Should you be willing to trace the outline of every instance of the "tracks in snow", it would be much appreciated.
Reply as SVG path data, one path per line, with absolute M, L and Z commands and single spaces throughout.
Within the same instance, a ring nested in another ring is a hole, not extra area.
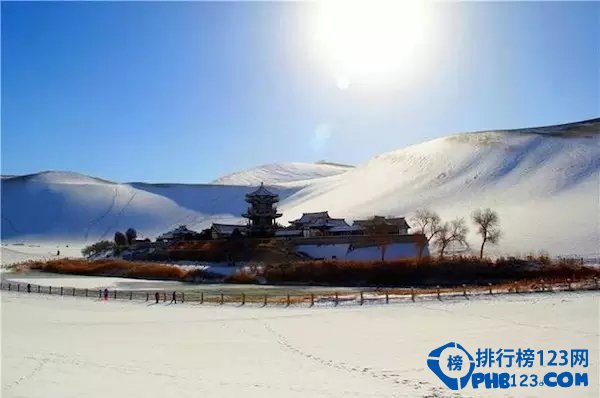
M 345 362 L 326 358 L 320 356 L 306 351 L 290 342 L 286 337 L 272 328 L 268 323 L 264 322 L 263 326 L 274 337 L 278 344 L 286 350 L 303 357 L 308 360 L 315 362 L 323 366 L 371 378 L 396 385 L 402 385 L 418 390 L 425 388 L 429 391 L 425 393 L 424 397 L 441 397 L 440 393 L 445 390 L 430 385 L 428 382 L 402 378 L 398 371 L 390 370 L 382 370 L 368 367 L 352 365 Z

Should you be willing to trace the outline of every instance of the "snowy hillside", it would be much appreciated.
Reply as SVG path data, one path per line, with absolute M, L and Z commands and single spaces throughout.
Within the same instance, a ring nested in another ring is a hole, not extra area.
M 237 218 L 244 205 L 244 196 L 249 187 L 209 185 L 129 183 L 121 184 L 67 172 L 45 172 L 33 175 L 2 179 L 2 240 L 23 239 L 37 241 L 42 240 L 61 241 L 93 241 L 100 238 L 111 238 L 116 230 L 123 230 L 133 226 L 144 236 L 152 237 L 166 230 L 182 224 L 199 229 L 210 225 L 213 220 L 227 222 Z M 283 199 L 289 194 L 287 189 L 278 189 Z
M 366 163 L 342 175 L 318 181 L 288 198 L 282 208 L 285 219 L 292 219 L 303 212 L 327 208 L 333 216 L 350 215 L 356 217 L 367 217 L 377 213 L 385 215 L 408 215 L 418 208 L 426 206 L 438 211 L 444 218 L 468 217 L 473 209 L 479 207 L 491 207 L 499 212 L 504 236 L 500 249 L 504 253 L 528 253 L 543 250 L 556 254 L 597 255 L 600 241 L 600 118 L 589 122 L 537 129 L 485 132 L 453 135 L 377 156 Z M 477 238 L 472 234 L 471 240 L 475 245 Z
M 184 224 L 197 229 L 209 226 L 212 221 L 222 222 L 243 221 L 239 215 L 245 207 L 244 196 L 250 188 L 246 185 L 263 181 L 281 196 L 282 222 L 298 217 L 303 212 L 326 210 L 334 217 L 344 217 L 349 220 L 380 214 L 410 217 L 416 209 L 426 206 L 438 211 L 444 218 L 467 217 L 475 207 L 490 207 L 498 211 L 504 236 L 496 252 L 511 254 L 526 254 L 543 250 L 555 255 L 598 256 L 600 236 L 600 118 L 591 121 L 534 129 L 456 134 L 380 155 L 355 168 L 341 170 L 341 166 L 318 165 L 314 167 L 266 166 L 219 179 L 213 184 L 120 184 L 72 173 L 52 172 L 2 179 L 2 239 L 11 241 L 44 240 L 90 241 L 101 237 L 111 238 L 115 230 L 132 226 L 144 235 L 151 237 L 177 224 Z M 468 240 L 476 247 L 478 238 L 472 233 Z
M 324 162 L 308 163 L 290 162 L 292 163 L 273 164 L 260 166 L 247 170 L 230 174 L 213 181 L 213 184 L 227 185 L 248 185 L 246 186 L 258 185 L 262 182 L 266 184 L 277 184 L 309 180 L 313 179 L 341 174 L 351 169 L 352 166 Z

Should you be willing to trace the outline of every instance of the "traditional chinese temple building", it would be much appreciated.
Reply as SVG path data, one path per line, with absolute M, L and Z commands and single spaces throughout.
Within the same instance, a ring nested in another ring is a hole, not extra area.
M 355 220 L 351 226 L 342 218 L 331 217 L 327 211 L 304 213 L 298 218 L 289 222 L 289 227 L 282 227 L 275 221 L 283 215 L 276 210 L 280 197 L 261 184 L 258 188 L 246 194 L 247 209 L 242 216 L 248 220 L 246 224 L 223 224 L 215 223 L 201 234 L 182 226 L 158 237 L 158 241 L 177 244 L 171 250 L 177 258 L 207 258 L 218 259 L 228 255 L 228 243 L 238 242 L 248 256 L 253 245 L 262 242 L 251 238 L 274 237 L 290 253 L 296 253 L 300 258 L 354 260 L 387 260 L 429 255 L 427 242 L 421 234 L 409 234 L 409 226 L 404 217 L 391 217 L 375 216 L 368 219 Z M 204 240 L 215 240 L 208 245 Z M 200 242 L 181 242 L 198 240 Z
M 323 212 L 303 213 L 301 217 L 290 222 L 290 227 L 282 231 L 285 234 L 281 234 L 278 230 L 278 235 L 298 236 L 309 237 L 340 235 L 348 235 L 357 233 L 361 233 L 361 228 L 354 226 L 350 226 L 343 218 L 331 218 L 327 211 L 321 211 Z
M 263 237 L 264 236 L 273 236 L 275 232 L 276 226 L 275 220 L 283 215 L 281 213 L 277 213 L 276 204 L 279 200 L 279 196 L 271 192 L 261 183 L 260 187 L 254 191 L 246 194 L 245 201 L 250 205 L 247 210 L 242 216 L 249 219 L 248 228 L 248 234 L 251 236 Z
M 404 217 L 392 217 L 388 218 L 381 216 L 375 216 L 371 218 L 363 220 L 354 220 L 353 225 L 362 229 L 367 234 L 381 234 L 404 235 L 408 234 L 408 230 L 410 227 Z
M 210 229 L 211 239 L 217 239 L 226 238 L 235 234 L 235 230 L 238 230 L 240 235 L 247 235 L 248 229 L 248 225 L 230 224 L 223 224 L 213 223 Z
M 189 229 L 184 225 L 180 225 L 180 226 L 157 237 L 157 242 L 169 242 L 200 240 L 201 234 L 195 231 Z

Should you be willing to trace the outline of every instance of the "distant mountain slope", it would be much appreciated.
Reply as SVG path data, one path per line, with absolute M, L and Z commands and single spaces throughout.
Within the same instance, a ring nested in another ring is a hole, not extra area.
M 542 250 L 558 253 L 598 254 L 600 238 L 600 118 L 580 123 L 535 129 L 483 132 L 452 135 L 377 156 L 347 173 L 314 183 L 291 196 L 282 205 L 284 218 L 291 219 L 306 211 L 328 209 L 333 216 L 367 217 L 374 214 L 407 215 L 413 213 L 415 209 L 427 206 L 440 212 L 445 218 L 462 217 L 468 218 L 473 208 L 490 207 L 499 211 L 504 233 L 501 249 L 505 252 L 535 252 Z M 471 241 L 476 242 L 476 237 L 471 234 Z
M 245 205 L 244 196 L 249 187 L 208 185 L 170 184 L 149 184 L 139 183 L 121 184 L 68 172 L 44 172 L 39 174 L 7 178 L 2 181 L 2 236 L 4 240 L 24 237 L 43 240 L 90 240 L 112 238 L 115 231 L 134 226 L 144 236 L 153 236 L 180 224 L 185 224 L 198 229 L 208 226 L 214 220 L 235 221 Z M 273 188 L 284 198 L 293 191 Z
M 328 210 L 332 216 L 350 220 L 375 215 L 411 216 L 416 209 L 427 206 L 437 211 L 446 219 L 469 216 L 474 207 L 491 207 L 499 212 L 504 236 L 496 251 L 508 254 L 526 254 L 543 250 L 556 255 L 599 256 L 600 226 L 600 119 L 565 125 L 502 131 L 456 134 L 380 155 L 355 168 L 333 165 L 265 166 L 221 178 L 218 184 L 120 184 L 74 173 L 48 172 L 28 176 L 6 177 L 2 179 L 2 240 L 35 239 L 82 241 L 113 237 L 114 231 L 132 226 L 145 236 L 154 236 L 177 224 L 188 224 L 191 228 L 200 229 L 209 226 L 211 222 L 244 222 L 239 215 L 245 208 L 244 195 L 262 180 L 281 196 L 282 222 L 298 217 L 302 212 Z M 472 232 L 468 239 L 477 246 L 477 238 Z
M 292 163 L 273 164 L 260 166 L 250 169 L 230 174 L 213 181 L 213 184 L 227 185 L 244 185 L 248 186 L 257 185 L 263 182 L 266 184 L 277 184 L 301 181 L 306 181 L 318 178 L 341 174 L 351 169 L 352 166 L 324 162 L 312 163 L 308 163 L 290 162 Z

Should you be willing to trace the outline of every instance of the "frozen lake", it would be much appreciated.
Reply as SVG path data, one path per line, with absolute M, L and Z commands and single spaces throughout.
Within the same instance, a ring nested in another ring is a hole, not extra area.
M 425 302 L 340 308 L 199 306 L 195 304 L 175 305 L 119 301 L 103 302 L 91 299 L 2 292 L 2 397 L 199 397 L 446 397 L 451 396 L 598 397 L 599 294 L 594 292 L 518 295 L 445 302 Z M 471 349 L 479 347 L 586 348 L 590 350 L 590 386 L 566 389 L 544 387 L 508 390 L 475 390 L 469 387 L 458 394 L 448 390 L 427 367 L 426 360 L 430 350 L 451 341 L 456 341 Z
M 19 273 L 3 272 L 1 276 L 3 281 L 18 283 L 24 285 L 28 283 L 35 285 L 83 289 L 102 289 L 107 288 L 112 291 L 114 289 L 122 290 L 157 291 L 170 291 L 184 292 L 189 295 L 200 292 L 211 294 L 223 293 L 227 295 L 234 295 L 244 293 L 261 295 L 265 294 L 282 296 L 288 293 L 295 295 L 329 293 L 335 290 L 341 294 L 345 293 L 374 290 L 374 288 L 314 286 L 288 285 L 266 285 L 244 284 L 212 283 L 189 283 L 173 281 L 150 280 L 113 277 L 89 276 L 72 275 L 33 271 Z

